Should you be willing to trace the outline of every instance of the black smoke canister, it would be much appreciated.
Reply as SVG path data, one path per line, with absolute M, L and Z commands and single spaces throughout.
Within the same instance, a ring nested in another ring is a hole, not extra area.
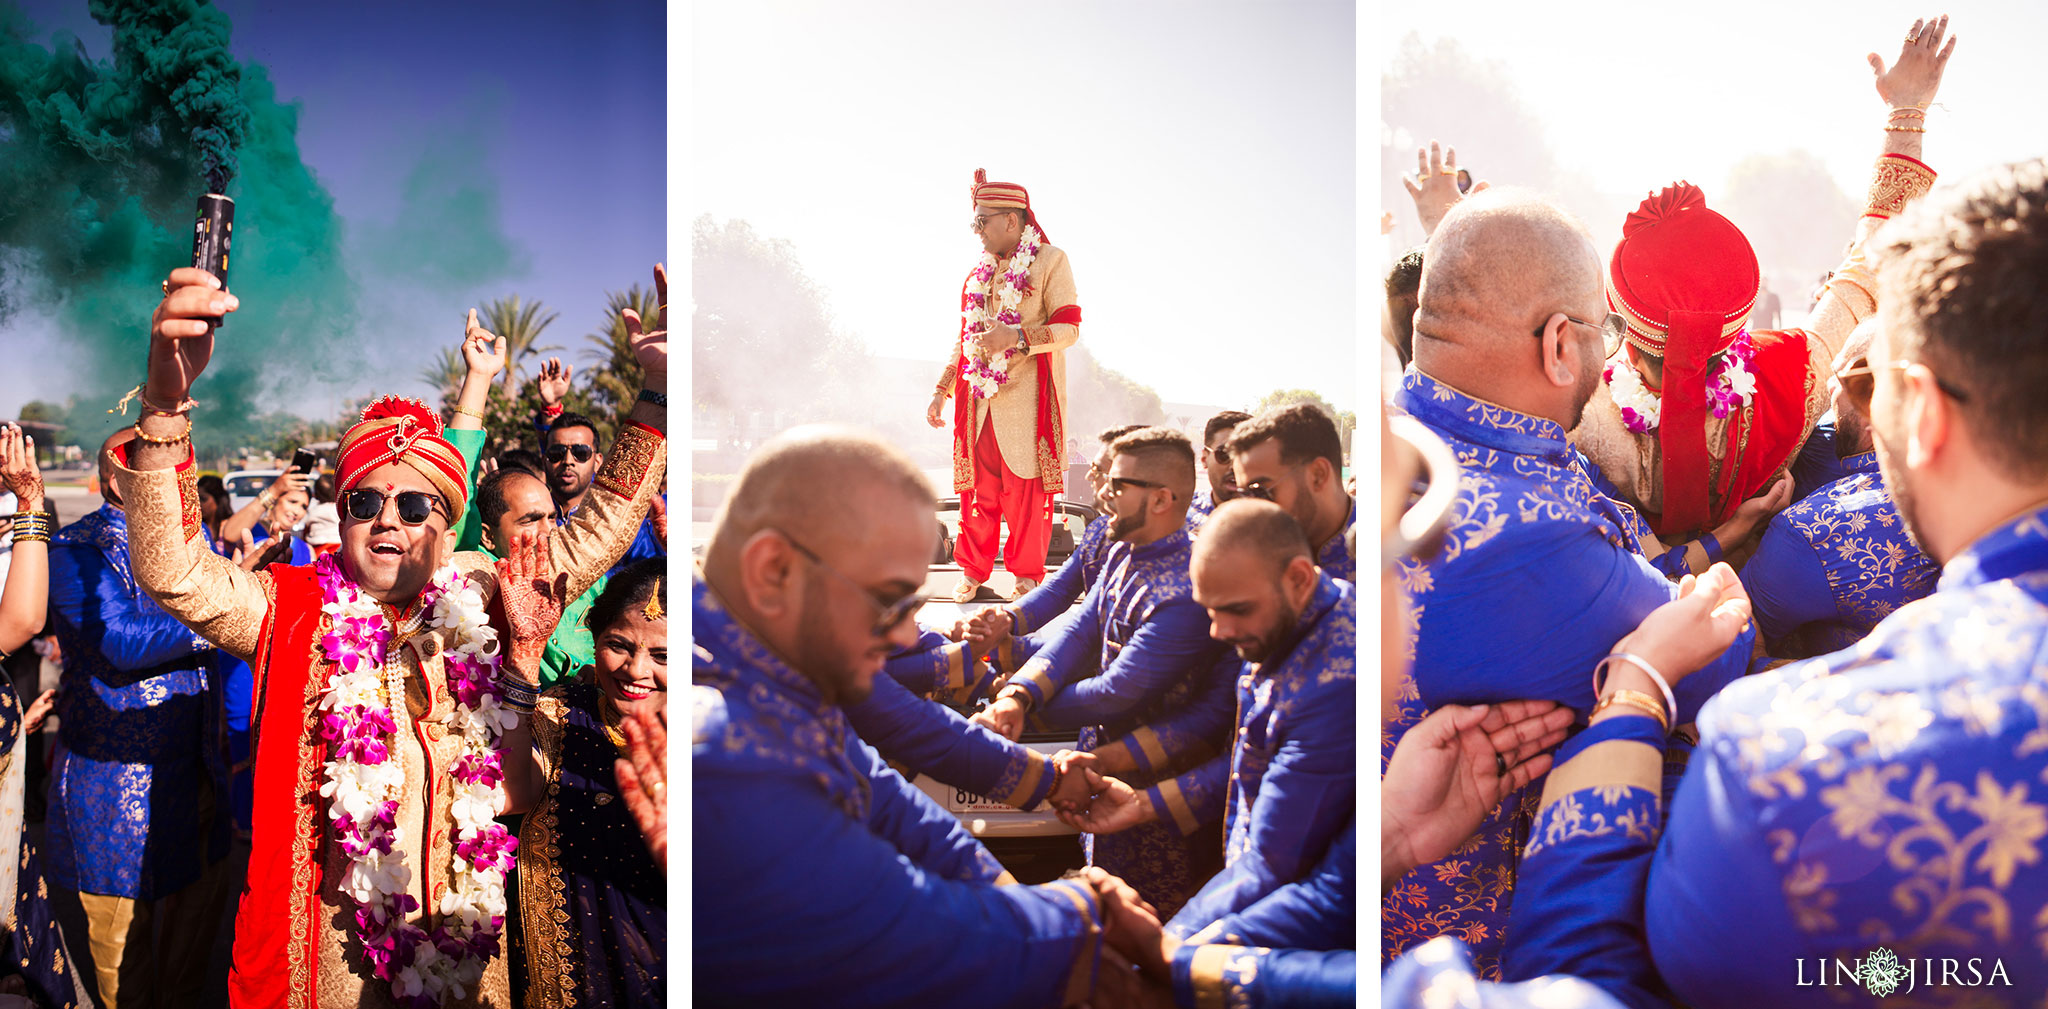
M 227 291 L 229 258 L 234 216 L 234 201 L 222 195 L 211 193 L 200 196 L 198 202 L 194 236 L 192 265 L 213 274 L 220 282 L 222 291 Z

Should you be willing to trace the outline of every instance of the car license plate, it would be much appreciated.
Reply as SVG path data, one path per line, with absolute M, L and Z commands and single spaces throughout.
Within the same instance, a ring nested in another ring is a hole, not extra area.
M 1018 811 L 1014 807 L 987 799 L 983 796 L 955 788 L 949 790 L 948 809 L 954 813 L 973 812 L 1005 813 Z

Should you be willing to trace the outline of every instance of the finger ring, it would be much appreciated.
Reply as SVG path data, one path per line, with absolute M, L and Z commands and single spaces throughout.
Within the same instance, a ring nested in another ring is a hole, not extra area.
M 654 781 L 649 784 L 649 791 L 652 792 L 654 797 L 658 800 L 665 792 L 665 783 L 661 781 Z
M 1909 34 L 1905 37 L 1904 42 L 1909 45 L 1917 43 L 1917 36 Z
M 161 282 L 162 293 L 167 296 L 169 292 L 168 287 L 168 280 L 166 279 Z
M 1508 766 L 1504 758 L 1500 753 L 1496 752 L 1494 755 L 1498 776 L 1505 777 L 1508 770 Z

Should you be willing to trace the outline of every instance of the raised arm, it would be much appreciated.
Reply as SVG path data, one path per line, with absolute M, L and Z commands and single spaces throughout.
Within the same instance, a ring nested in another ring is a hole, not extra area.
M 239 542 L 243 534 L 252 531 L 254 527 L 270 510 L 281 496 L 294 490 L 310 492 L 312 477 L 308 474 L 287 470 L 276 478 L 273 483 L 248 504 L 220 523 L 220 538 L 225 544 Z
M 622 313 L 630 341 L 643 374 L 641 394 L 593 480 L 592 488 L 568 524 L 548 541 L 551 570 L 568 575 L 568 598 L 575 599 L 622 557 L 638 533 L 652 498 L 659 492 L 666 463 L 666 398 L 667 334 L 665 329 L 666 273 L 659 264 L 654 271 L 662 315 L 644 325 L 637 312 L 629 308 Z M 484 558 L 472 552 L 459 562 L 474 577 L 488 581 L 494 579 Z
M 1873 170 L 1866 201 L 1844 263 L 1836 270 L 1806 329 L 1826 346 L 1826 359 L 1837 353 L 1857 323 L 1875 313 L 1877 285 L 1863 248 L 1876 229 L 1931 188 L 1937 174 L 1922 161 L 1927 109 L 1933 104 L 1956 38 L 1945 37 L 1948 21 L 1945 15 L 1930 22 L 1916 20 L 1907 34 L 1897 59 L 1889 69 L 1875 51 L 1868 55 L 1878 95 L 1887 108 L 1881 151 Z
M 48 613 L 48 548 L 55 520 L 42 513 L 44 497 L 43 484 L 34 457 L 34 441 L 17 426 L 11 424 L 0 431 L 0 480 L 16 495 L 20 511 L 27 517 L 16 520 L 12 556 L 0 604 L 0 653 L 14 653 L 43 629 Z
M 147 372 L 137 439 L 116 448 L 113 470 L 128 522 L 131 543 L 146 545 L 130 553 L 136 582 L 164 609 L 205 639 L 239 658 L 252 659 L 269 605 L 270 581 L 266 575 L 249 573 L 207 547 L 200 521 L 192 446 L 189 393 L 214 351 L 214 322 L 238 308 L 237 296 L 221 291 L 219 281 L 202 269 L 182 268 L 172 271 L 164 285 L 166 295 L 152 318 Z

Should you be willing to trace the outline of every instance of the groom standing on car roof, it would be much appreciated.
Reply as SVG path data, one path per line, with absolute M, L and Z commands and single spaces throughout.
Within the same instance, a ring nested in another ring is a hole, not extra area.
M 1064 488 L 1065 403 L 1066 395 L 1064 351 L 1077 342 L 1081 314 L 1066 253 L 1048 244 L 1022 185 L 986 181 L 986 171 L 977 169 L 971 192 L 975 215 L 971 228 L 982 240 L 984 253 L 962 286 L 960 334 L 926 415 L 932 427 L 945 427 L 942 411 L 949 396 L 953 398 L 953 485 L 960 498 L 960 527 L 955 556 L 963 571 L 953 597 L 959 603 L 971 602 L 992 572 L 1001 521 L 1011 530 L 1003 551 L 1005 569 L 1017 579 L 1011 598 L 1018 598 L 1043 581 L 1054 501 Z

